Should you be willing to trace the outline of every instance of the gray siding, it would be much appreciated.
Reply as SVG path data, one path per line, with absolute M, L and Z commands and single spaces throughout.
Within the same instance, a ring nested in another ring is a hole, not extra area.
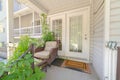
M 94 67 L 100 79 L 101 80 L 105 80 L 103 79 L 104 77 L 104 29 L 105 25 L 104 20 L 105 15 L 104 14 L 104 1 L 102 0 L 93 0 L 92 4 L 93 6 L 93 15 L 91 15 L 92 17 L 93 22 L 92 20 L 91 23 L 91 44 L 90 48 L 91 47 L 90 49 L 92 61 Z
M 120 0 L 113 0 L 115 1 L 111 1 L 111 5 L 110 12 L 111 10 L 110 19 L 110 40 L 115 41 L 116 41 L 120 42 Z

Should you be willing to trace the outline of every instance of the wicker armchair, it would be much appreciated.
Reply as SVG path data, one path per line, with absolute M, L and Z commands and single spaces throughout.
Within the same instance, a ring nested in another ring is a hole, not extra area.
M 35 58 L 39 60 L 43 60 L 48 64 L 46 65 L 51 65 L 51 64 L 55 59 L 57 56 L 58 49 L 58 45 L 56 41 L 48 41 L 47 43 L 46 41 L 45 47 L 40 48 L 36 48 L 35 50 L 34 57 Z M 39 64 L 37 65 L 41 65 L 38 63 L 41 63 L 41 61 L 37 63 Z

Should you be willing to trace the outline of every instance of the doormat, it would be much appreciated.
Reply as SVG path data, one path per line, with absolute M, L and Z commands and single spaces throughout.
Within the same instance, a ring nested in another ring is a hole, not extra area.
M 54 60 L 52 64 L 53 65 L 55 66 L 62 67 L 74 70 L 87 73 L 91 73 L 90 69 L 89 64 L 81 62 L 74 61 L 70 60 L 67 60 L 58 58 Z
M 56 59 L 52 62 L 52 65 L 56 66 L 61 67 L 65 60 L 63 59 L 58 58 Z
M 91 73 L 89 64 L 88 63 L 80 62 L 69 60 L 65 60 L 62 66 L 68 68 L 79 71 L 87 73 Z

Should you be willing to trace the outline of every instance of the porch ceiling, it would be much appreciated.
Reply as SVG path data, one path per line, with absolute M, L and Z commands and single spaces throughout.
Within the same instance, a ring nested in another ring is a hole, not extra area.
M 24 1 L 25 4 L 28 4 L 30 2 L 34 4 L 35 6 L 43 11 L 47 12 L 47 13 L 51 14 L 55 13 L 69 10 L 79 8 L 84 6 L 88 6 L 89 5 L 91 0 L 19 0 L 20 1 L 24 2 L 22 1 Z M 30 4 L 29 4 L 29 5 L 33 6 Z
M 42 5 L 45 9 L 49 11 L 49 13 L 52 13 L 58 11 L 58 10 L 61 11 L 69 10 L 75 8 L 73 9 L 84 6 L 85 2 L 86 3 L 90 3 L 90 0 L 34 0 L 37 2 Z M 88 5 L 89 4 L 87 4 L 87 5 Z

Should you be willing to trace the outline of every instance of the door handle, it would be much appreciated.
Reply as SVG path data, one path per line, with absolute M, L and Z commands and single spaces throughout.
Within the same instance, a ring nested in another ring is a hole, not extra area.
M 85 34 L 85 38 L 83 39 L 87 40 L 87 34 Z
M 85 37 L 85 40 L 87 40 L 87 37 Z

